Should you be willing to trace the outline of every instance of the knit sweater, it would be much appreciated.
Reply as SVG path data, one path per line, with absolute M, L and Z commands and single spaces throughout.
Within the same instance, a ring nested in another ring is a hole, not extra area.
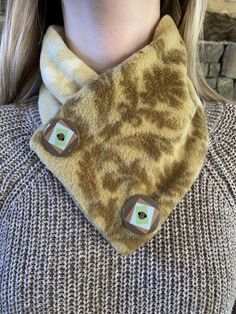
M 38 110 L 37 97 L 28 103 L 19 105 L 13 104 L 0 106 L 0 196 L 0 314 L 31 313 L 97 313 L 128 314 L 175 313 L 198 314 L 231 313 L 236 297 L 236 181 L 236 159 L 235 155 L 236 133 L 236 105 L 228 104 L 204 102 L 210 137 L 209 149 L 202 170 L 190 190 L 175 208 L 164 224 L 159 233 L 139 249 L 129 256 L 121 256 L 104 238 L 84 216 L 57 178 L 52 174 L 29 147 L 29 140 L 35 130 L 41 124 Z

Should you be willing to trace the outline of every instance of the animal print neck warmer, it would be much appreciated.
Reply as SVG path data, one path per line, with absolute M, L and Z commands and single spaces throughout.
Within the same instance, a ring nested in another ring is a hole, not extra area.
M 208 130 L 204 109 L 187 74 L 187 62 L 186 47 L 172 18 L 167 15 L 162 17 L 155 30 L 152 41 L 143 48 L 137 51 L 120 63 L 99 75 L 69 50 L 63 39 L 63 26 L 51 25 L 46 32 L 41 50 L 40 65 L 43 83 L 39 95 L 39 110 L 43 123 L 35 130 L 30 140 L 30 146 L 49 170 L 58 178 L 85 216 L 120 254 L 128 255 L 137 250 L 149 240 L 156 236 L 172 211 L 189 190 L 200 173 L 208 147 Z

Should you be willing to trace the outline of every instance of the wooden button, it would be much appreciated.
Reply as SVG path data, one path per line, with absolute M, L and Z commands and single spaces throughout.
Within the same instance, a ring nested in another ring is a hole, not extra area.
M 79 142 L 79 134 L 78 129 L 75 125 L 74 122 L 68 119 L 58 117 L 60 118 L 55 118 L 51 120 L 46 127 L 43 133 L 42 139 L 45 147 L 47 151 L 53 155 L 61 157 L 68 156 L 76 149 Z
M 146 195 L 141 194 L 137 194 L 128 199 L 122 211 L 122 218 L 123 222 L 127 229 L 136 234 L 141 235 L 145 235 L 154 231 L 157 227 L 159 223 L 160 217 L 160 211 L 156 202 L 150 197 Z

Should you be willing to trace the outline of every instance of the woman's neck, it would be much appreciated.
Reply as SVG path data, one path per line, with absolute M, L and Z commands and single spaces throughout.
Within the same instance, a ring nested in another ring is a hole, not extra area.
M 118 64 L 134 52 L 142 48 L 151 41 L 155 29 L 160 18 L 160 0 L 68 0 L 61 0 L 64 20 L 65 40 L 68 47 L 80 58 L 98 73 L 100 73 Z

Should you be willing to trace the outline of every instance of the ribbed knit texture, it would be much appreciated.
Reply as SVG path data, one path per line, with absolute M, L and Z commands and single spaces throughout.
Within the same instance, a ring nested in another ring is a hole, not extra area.
M 232 104 L 224 104 L 204 103 L 210 135 L 210 145 L 204 165 L 197 180 L 191 189 L 173 211 L 157 235 L 129 257 L 121 257 L 84 216 L 60 183 L 29 148 L 29 139 L 40 123 L 36 100 L 30 104 L 0 106 L 0 175 L 0 314 L 35 313 L 127 314 L 172 313 L 194 314 L 231 313 L 236 296 L 236 160 L 235 152 L 236 136 L 236 106 Z

